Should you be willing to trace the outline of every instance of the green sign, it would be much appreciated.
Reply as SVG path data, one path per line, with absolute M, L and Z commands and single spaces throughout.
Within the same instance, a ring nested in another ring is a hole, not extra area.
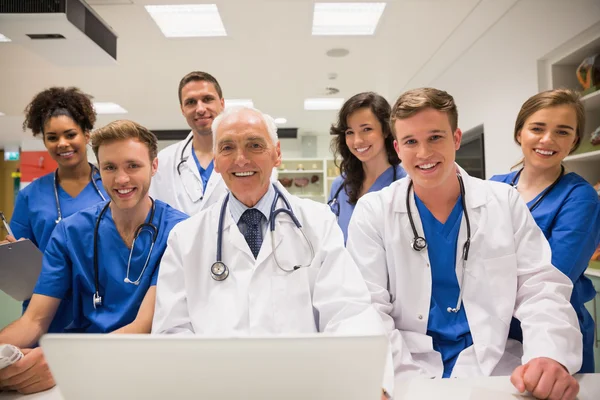
M 20 153 L 18 152 L 11 152 L 7 151 L 5 152 L 4 153 L 4 160 L 7 161 L 19 161 L 19 157 Z

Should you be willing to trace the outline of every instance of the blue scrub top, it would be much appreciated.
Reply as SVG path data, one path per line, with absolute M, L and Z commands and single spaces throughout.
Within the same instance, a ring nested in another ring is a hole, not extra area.
M 473 342 L 465 310 L 462 306 L 458 313 L 447 312 L 448 307 L 455 307 L 459 296 L 460 289 L 456 273 L 456 255 L 458 238 L 463 212 L 460 196 L 445 223 L 439 222 L 415 193 L 415 200 L 423 226 L 424 234 L 428 244 L 428 254 L 431 268 L 432 280 L 432 292 L 427 331 L 427 335 L 432 337 L 434 350 L 440 352 L 444 366 L 443 378 L 449 378 L 460 353 L 465 349 L 471 346 Z
M 138 285 L 124 283 L 130 251 L 120 236 L 113 221 L 110 208 L 106 211 L 100 223 L 98 237 L 98 256 L 100 293 L 104 304 L 96 310 L 93 306 L 94 282 L 93 254 L 94 250 L 94 228 L 99 214 L 106 203 L 102 203 L 75 214 L 65 219 L 58 224 L 49 242 L 44 255 L 42 270 L 35 288 L 34 293 L 61 299 L 72 299 L 73 322 L 64 330 L 68 332 L 103 333 L 111 332 L 133 322 L 150 285 L 156 285 L 160 261 L 166 248 L 168 236 L 172 228 L 188 216 L 160 201 L 155 200 L 155 214 L 152 222 L 158 229 L 158 235 L 150 259 Z M 133 281 L 137 280 L 141 273 L 151 245 L 152 231 L 145 229 L 136 241 L 131 260 L 129 278 Z
M 592 186 L 576 173 L 568 173 L 563 176 L 557 184 L 547 195 L 532 212 L 533 217 L 549 242 L 552 252 L 552 264 L 571 279 L 574 285 L 571 299 L 571 303 L 577 314 L 583 336 L 583 363 L 580 372 L 585 373 L 594 373 L 594 321 L 584 305 L 595 297 L 596 292 L 591 281 L 584 273 L 595 250 L 600 242 L 600 201 L 597 193 Z M 522 341 L 522 333 L 518 319 L 513 319 L 511 326 L 509 337 L 517 340 Z M 508 174 L 492 176 L 491 180 L 502 182 L 510 184 L 517 173 L 516 171 Z M 527 204 L 530 208 L 543 192 Z
M 202 180 L 203 188 L 203 190 L 206 190 L 207 183 L 213 171 L 214 167 L 214 159 L 212 160 L 211 161 L 206 169 L 203 168 L 200 163 L 193 148 L 192 149 L 192 155 L 198 169 L 200 176 Z
M 54 172 L 35 180 L 18 193 L 12 217 L 10 223 L 10 227 L 17 239 L 24 238 L 31 240 L 43 253 L 52 233 L 57 225 L 56 221 L 58 214 L 54 192 Z M 90 181 L 76 197 L 72 197 L 58 185 L 58 195 L 61 209 L 62 217 L 65 218 L 83 209 L 90 207 L 104 200 Z M 72 305 L 67 300 L 62 302 L 48 330 L 49 333 L 61 333 L 72 320 Z M 107 200 L 108 196 L 101 182 L 100 175 L 96 172 L 93 177 L 99 190 Z M 23 313 L 26 309 L 30 300 L 26 300 L 23 304 Z
M 344 236 L 344 243 L 346 243 L 348 234 L 348 226 L 356 204 L 349 203 L 349 197 L 345 189 L 342 189 L 339 193 L 336 201 L 332 204 L 332 200 L 337 191 L 343 183 L 344 179 L 341 175 L 334 180 L 332 184 L 329 200 L 330 208 L 338 217 L 337 219 Z M 394 166 L 391 166 L 380 175 L 369 189 L 367 193 L 379 191 L 393 183 L 394 173 Z M 404 169 L 400 165 L 396 165 L 396 180 L 399 180 L 407 175 Z

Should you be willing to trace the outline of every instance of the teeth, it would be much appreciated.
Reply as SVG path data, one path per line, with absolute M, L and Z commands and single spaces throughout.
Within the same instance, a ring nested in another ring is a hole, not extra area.
M 238 177 L 242 177 L 251 176 L 255 174 L 255 172 L 251 171 L 247 172 L 237 172 L 233 174 Z
M 119 194 L 127 194 L 131 192 L 132 190 L 133 192 L 133 188 L 129 189 L 119 189 L 117 190 Z
M 360 153 L 367 151 L 369 148 L 370 147 L 365 147 L 363 148 L 356 148 L 356 151 Z
M 436 166 L 436 163 L 431 163 L 427 164 L 424 164 L 417 166 L 421 169 L 427 170 L 432 168 Z
M 60 157 L 61 156 L 66 157 L 71 155 L 75 152 L 71 151 L 70 152 L 58 153 Z
M 556 152 L 550 151 L 535 149 L 534 151 L 539 154 L 544 155 L 550 156 L 554 154 Z

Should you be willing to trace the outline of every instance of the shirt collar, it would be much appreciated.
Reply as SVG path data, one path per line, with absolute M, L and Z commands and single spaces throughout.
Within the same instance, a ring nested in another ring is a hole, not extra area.
M 262 198 L 258 202 L 253 208 L 258 209 L 265 217 L 267 221 L 269 221 L 270 213 L 271 206 L 275 197 L 275 190 L 271 184 L 269 184 L 268 190 Z M 240 219 L 242 215 L 246 210 L 250 208 L 245 205 L 238 200 L 231 192 L 230 195 L 230 205 L 229 207 L 231 215 L 236 225 L 238 224 Z

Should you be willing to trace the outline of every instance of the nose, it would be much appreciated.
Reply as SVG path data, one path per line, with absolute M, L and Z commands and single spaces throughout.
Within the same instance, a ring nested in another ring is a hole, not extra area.
M 540 140 L 541 143 L 548 143 L 553 141 L 553 134 L 551 130 L 546 130 L 541 137 Z
M 123 185 L 129 182 L 130 179 L 128 174 L 124 171 L 123 170 L 119 170 L 116 175 L 115 182 L 120 185 Z
M 240 167 L 242 167 L 249 163 L 249 161 L 245 154 L 244 150 L 243 149 L 239 149 L 236 151 L 235 160 L 235 164 Z
M 428 142 L 422 142 L 424 143 L 420 143 L 417 150 L 417 154 L 416 154 L 419 159 L 425 159 L 429 158 L 432 154 L 433 153 L 430 147 L 427 143 Z
M 67 147 L 69 143 L 69 142 L 64 135 L 60 135 L 58 139 L 57 147 Z
M 196 107 L 196 113 L 202 115 L 206 110 L 205 104 L 201 101 L 198 101 Z

